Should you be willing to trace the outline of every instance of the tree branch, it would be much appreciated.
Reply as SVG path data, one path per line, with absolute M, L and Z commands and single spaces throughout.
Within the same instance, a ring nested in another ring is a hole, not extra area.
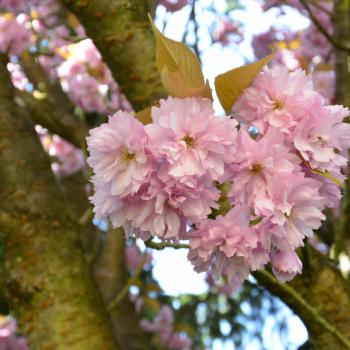
M 152 241 L 153 240 L 147 240 L 149 241 L 145 241 L 145 245 L 150 248 L 157 250 L 162 250 L 169 247 L 169 248 L 180 249 L 189 249 L 190 246 L 188 244 L 184 244 L 167 242 L 161 242 L 157 243 Z
M 6 62 L 3 57 L 0 66 L 0 100 L 1 104 L 0 119 L 0 164 L 1 172 L 0 195 L 0 237 L 4 246 L 4 254 L 0 263 L 2 288 L 12 311 L 19 322 L 21 330 L 28 340 L 31 349 L 50 349 L 91 350 L 102 349 L 115 350 L 120 349 L 115 341 L 109 321 L 97 291 L 85 265 L 84 256 L 78 240 L 77 226 L 69 217 L 65 207 L 64 199 L 56 184 L 47 155 L 43 151 L 33 125 L 22 107 L 14 102 L 14 92 L 6 66 Z
M 120 343 L 123 350 L 149 350 L 151 347 L 144 333 L 139 326 L 139 322 L 136 316 L 133 304 L 125 297 L 129 288 L 128 277 L 126 270 L 124 246 L 124 233 L 122 229 L 109 230 L 107 236 L 102 248 L 100 256 L 95 267 L 95 277 L 98 283 L 106 306 L 109 310 L 114 329 L 115 334 Z M 116 295 L 118 299 L 114 306 L 113 301 L 115 301 Z
M 155 100 L 167 95 L 161 83 L 155 62 L 155 44 L 147 17 L 147 0 L 91 0 L 87 1 L 67 0 L 61 0 L 78 18 L 84 26 L 88 36 L 92 38 L 112 72 L 122 91 L 128 98 L 136 111 L 148 106 Z
M 350 237 L 349 233 L 350 221 L 350 180 L 348 176 L 345 184 L 346 184 L 344 195 L 341 205 L 340 216 L 336 222 L 335 239 L 335 258 L 337 258 L 342 251 L 349 251 L 349 245 Z M 335 51 L 336 89 L 335 97 L 336 103 L 350 107 L 350 56 L 345 52 L 338 50 Z M 349 0 L 335 1 L 334 15 L 334 19 L 333 23 L 336 36 L 338 40 L 344 44 L 350 45 L 350 4 Z
M 69 113 L 56 108 L 52 105 L 48 98 L 40 100 L 37 99 L 32 95 L 24 91 L 17 90 L 16 93 L 18 97 L 22 100 L 25 107 L 29 112 L 34 122 L 48 129 L 51 133 L 56 134 L 68 141 L 79 148 L 84 148 L 85 142 L 85 138 L 88 133 L 88 128 L 86 124 Z
M 196 17 L 196 0 L 191 0 L 193 1 L 192 6 L 190 17 L 194 25 L 194 31 L 195 41 L 193 46 L 194 48 L 194 50 L 199 60 L 200 60 L 200 54 L 198 44 L 199 40 L 198 33 L 198 25 Z
M 90 215 L 91 211 L 90 203 L 88 201 L 86 189 L 86 178 L 82 173 L 78 173 L 71 176 L 61 179 L 62 186 L 67 199 L 66 204 L 69 209 L 69 213 L 76 219 L 84 217 L 79 228 L 80 238 L 83 245 L 88 265 L 92 270 L 106 309 L 115 295 L 119 295 L 127 289 L 128 278 L 125 267 L 124 239 L 122 230 L 112 230 L 106 233 L 100 232 L 92 222 Z M 115 336 L 119 341 L 122 350 L 149 350 L 150 347 L 144 334 L 139 327 L 134 307 L 125 296 L 128 294 L 124 292 L 124 296 L 122 302 L 118 302 L 118 306 L 112 310 L 108 310 Z
M 338 41 L 326 30 L 313 13 L 309 5 L 306 0 L 300 0 L 300 2 L 307 12 L 311 20 L 320 32 L 333 46 L 336 49 L 350 53 L 350 46 L 346 45 L 344 45 L 340 42 Z
M 59 81 L 54 81 L 50 79 L 41 65 L 37 60 L 38 59 L 29 53 L 30 52 L 25 51 L 20 58 L 20 64 L 28 79 L 33 84 L 35 89 L 46 94 L 49 100 L 50 104 L 59 110 L 63 114 L 69 114 L 73 111 L 74 107 L 73 103 L 66 94 L 61 87 Z
M 310 341 L 317 350 L 343 350 L 345 346 L 349 346 L 350 342 L 350 330 L 348 326 L 350 323 L 350 292 L 348 283 L 343 278 L 340 273 L 325 256 L 318 252 L 310 246 L 306 246 L 302 251 L 303 259 L 303 274 L 296 277 L 292 281 L 287 284 L 282 284 L 278 282 L 272 276 L 260 271 L 253 273 L 260 284 L 266 288 L 269 292 L 278 297 L 290 307 L 304 321 L 309 333 Z M 338 305 L 342 305 L 341 309 Z
M 112 311 L 114 308 L 118 307 L 120 303 L 124 300 L 124 298 L 128 296 L 129 290 L 132 285 L 137 282 L 142 272 L 144 267 L 144 263 L 146 262 L 147 258 L 145 255 L 140 266 L 134 274 L 133 276 L 128 279 L 127 283 L 125 283 L 124 287 L 110 303 L 108 307 L 108 310 Z
M 311 316 L 316 323 L 317 323 L 326 331 L 330 333 L 336 337 L 344 347 L 344 349 L 350 349 L 350 339 L 346 337 L 335 327 L 324 318 L 319 312 L 319 311 L 310 304 L 293 288 L 288 284 L 283 284 L 277 281 L 275 277 L 272 274 L 265 270 L 260 270 L 253 273 L 254 277 L 261 283 L 265 286 L 269 286 L 276 291 L 281 295 L 285 295 L 285 298 L 290 299 L 293 304 L 293 306 L 301 310 L 305 310 L 302 312 L 308 313 L 310 318 Z

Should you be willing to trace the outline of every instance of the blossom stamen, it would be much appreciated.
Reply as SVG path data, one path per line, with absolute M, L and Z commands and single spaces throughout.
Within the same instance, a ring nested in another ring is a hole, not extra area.
M 275 99 L 273 106 L 274 106 L 274 110 L 281 110 L 283 106 L 283 102 L 281 100 L 277 99 L 276 101 Z
M 187 135 L 183 137 L 183 141 L 185 142 L 187 146 L 193 146 L 194 144 L 194 140 L 191 136 Z
M 263 169 L 263 168 L 260 164 L 256 163 L 254 164 L 253 164 L 251 168 L 251 173 L 252 171 L 255 175 L 256 174 L 260 173 Z
M 135 153 L 126 148 L 124 148 L 120 153 L 120 158 L 123 162 L 124 161 L 128 162 L 134 159 L 135 159 Z

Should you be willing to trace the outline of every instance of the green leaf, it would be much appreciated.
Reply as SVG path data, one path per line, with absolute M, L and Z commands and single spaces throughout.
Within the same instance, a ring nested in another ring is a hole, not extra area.
M 222 106 L 227 114 L 231 112 L 233 104 L 242 93 L 244 89 L 248 87 L 263 68 L 273 57 L 273 54 L 270 54 L 257 62 L 233 69 L 217 76 L 215 80 L 215 86 L 218 97 Z
M 149 17 L 156 40 L 156 61 L 162 82 L 165 87 L 172 96 L 181 98 L 195 96 L 199 96 L 207 98 L 212 98 L 211 92 L 208 81 L 205 81 L 198 58 L 187 46 L 182 43 L 175 41 L 164 36 L 156 27 L 150 15 Z

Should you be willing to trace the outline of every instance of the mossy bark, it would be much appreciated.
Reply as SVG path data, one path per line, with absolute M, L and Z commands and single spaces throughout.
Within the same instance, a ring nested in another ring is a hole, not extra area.
M 128 281 L 128 277 L 125 264 L 125 252 L 124 231 L 121 229 L 115 229 L 108 232 L 95 268 L 95 278 L 100 287 L 100 291 L 107 307 L 119 294 Z M 114 308 L 110 310 L 110 317 L 114 328 L 115 334 L 123 350 L 150 350 L 151 346 L 149 340 L 140 328 L 138 319 L 136 315 L 134 305 L 128 300 L 128 292 L 122 301 Z
M 6 63 L 3 57 L 0 66 L 0 99 L 1 103 L 0 116 L 0 237 L 2 246 L 1 267 L 1 285 L 11 310 L 19 322 L 21 330 L 27 339 L 31 350 L 94 350 L 98 349 L 115 350 L 119 348 L 113 336 L 112 329 L 96 288 L 86 267 L 82 250 L 79 242 L 76 225 L 67 214 L 64 199 L 60 192 L 50 168 L 49 161 L 41 146 L 30 118 L 14 98 L 14 91 L 6 67 Z
M 350 287 L 348 283 L 342 276 L 329 259 L 308 245 L 302 250 L 303 270 L 302 275 L 298 275 L 293 281 L 288 283 L 288 286 L 292 288 L 294 293 L 300 297 L 316 311 L 314 315 L 290 293 L 282 286 L 284 285 L 275 280 L 271 281 L 262 274 L 257 273 L 255 276 L 260 284 L 262 285 L 274 295 L 277 296 L 291 308 L 303 321 L 309 333 L 310 342 L 315 350 L 343 350 L 347 348 L 335 335 L 324 327 L 321 319 L 325 320 L 350 342 Z
M 336 102 L 344 105 L 350 108 L 350 53 L 345 51 L 334 49 L 336 58 L 335 66 L 336 68 Z M 350 47 L 350 0 L 338 0 L 334 2 L 335 6 L 333 16 L 333 21 L 335 32 L 334 34 L 337 41 L 346 47 Z
M 147 16 L 148 6 L 146 0 L 61 0 L 78 18 L 84 26 L 88 36 L 92 38 L 112 72 L 122 91 L 126 95 L 136 111 L 148 106 L 152 102 L 164 95 L 164 89 L 161 83 L 155 62 L 155 45 Z

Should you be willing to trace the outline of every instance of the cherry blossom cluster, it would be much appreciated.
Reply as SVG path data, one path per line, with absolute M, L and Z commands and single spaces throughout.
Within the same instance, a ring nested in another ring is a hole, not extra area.
M 16 321 L 10 316 L 0 316 L 0 349 L 5 350 L 28 350 L 28 347 L 25 338 L 16 335 L 17 327 Z
M 339 105 L 327 105 L 323 97 L 313 89 L 311 78 L 301 70 L 290 72 L 285 68 L 277 66 L 271 69 L 266 68 L 243 93 L 233 106 L 234 118 L 240 122 L 239 129 L 234 119 L 215 117 L 211 100 L 195 97 L 182 99 L 170 98 L 160 101 L 160 106 L 152 108 L 152 123 L 145 126 L 129 113 L 119 112 L 109 118 L 108 122 L 92 130 L 87 140 L 90 154 L 88 161 L 94 172 L 95 193 L 91 198 L 97 218 L 110 218 L 113 226 L 124 226 L 127 232 L 147 240 L 153 236 L 167 240 L 190 239 L 189 259 L 197 272 L 206 271 L 238 286 L 246 279 L 250 272 L 261 268 L 269 261 L 277 277 L 285 282 L 301 272 L 301 262 L 294 250 L 303 245 L 304 238 L 312 236 L 314 230 L 318 229 L 326 216 L 321 212 L 327 207 L 337 207 L 341 196 L 339 185 L 344 179 L 341 169 L 348 163 L 343 154 L 350 146 L 350 125 L 343 123 L 350 111 Z M 213 217 L 212 209 L 219 209 L 219 183 L 228 183 L 232 186 L 227 196 L 232 208 L 225 214 Z
M 114 227 L 127 226 L 127 232 L 133 233 L 145 239 L 155 236 L 165 239 L 177 240 L 184 237 L 188 224 L 197 224 L 211 213 L 211 208 L 215 208 L 220 195 L 219 191 L 213 186 L 213 181 L 220 181 L 225 172 L 225 166 L 232 162 L 234 156 L 235 122 L 227 118 L 215 118 L 211 100 L 200 98 L 177 99 L 170 97 L 160 101 L 160 106 L 151 108 L 153 123 L 144 126 L 128 112 L 118 112 L 109 118 L 108 122 L 92 130 L 87 140 L 90 154 L 88 161 L 94 172 L 95 193 L 92 200 L 98 218 L 110 218 Z
M 290 70 L 295 70 L 301 68 L 306 69 L 312 76 L 315 88 L 329 103 L 333 102 L 335 90 L 335 72 L 331 69 L 334 64 L 334 52 L 330 43 L 310 19 L 310 25 L 304 30 L 300 32 L 286 32 L 280 29 L 277 31 L 273 26 L 266 32 L 254 36 L 252 42 L 254 53 L 257 58 L 262 58 L 270 53 L 272 47 L 275 49 L 274 64 L 281 64 L 285 66 Z M 333 2 L 325 0 L 320 1 L 316 4 L 311 2 L 309 5 L 313 14 L 325 31 L 332 35 L 334 31 L 331 14 L 334 6 Z M 275 0 L 271 1 L 267 0 L 262 3 L 263 10 L 267 10 L 273 7 L 279 7 L 283 15 L 284 9 L 283 5 L 287 5 L 296 9 L 303 15 L 309 17 L 308 13 L 299 0 L 291 0 L 287 1 Z
M 102 61 L 100 54 L 90 39 L 85 39 L 76 44 L 69 45 L 67 49 L 67 54 L 68 58 L 58 67 L 58 75 L 61 80 L 63 88 L 75 103 L 85 111 L 90 112 L 95 112 L 106 113 L 114 111 L 118 109 L 131 110 L 131 108 L 124 96 L 120 93 L 117 85 L 113 79 L 110 71 Z
M 238 134 L 237 141 L 239 150 L 237 160 L 232 164 L 233 182 L 230 194 L 234 210 L 239 206 L 248 206 L 248 212 L 258 219 L 259 223 L 252 228 L 259 237 L 257 247 L 260 252 L 255 254 L 254 260 L 258 257 L 259 261 L 250 262 L 249 249 L 242 253 L 251 269 L 259 268 L 269 259 L 276 275 L 283 280 L 288 280 L 301 270 L 301 263 L 294 250 L 303 245 L 303 238 L 312 236 L 313 230 L 318 229 L 325 218 L 321 211 L 326 207 L 334 207 L 338 205 L 341 194 L 338 184 L 344 180 L 342 169 L 347 163 L 347 158 L 342 155 L 350 147 L 350 125 L 342 122 L 349 114 L 348 109 L 338 105 L 327 105 L 323 97 L 313 89 L 311 78 L 301 70 L 290 72 L 284 67 L 276 67 L 272 69 L 265 69 L 244 92 L 233 107 L 235 117 L 240 121 L 242 126 Z M 201 246 L 197 237 L 194 243 Z

